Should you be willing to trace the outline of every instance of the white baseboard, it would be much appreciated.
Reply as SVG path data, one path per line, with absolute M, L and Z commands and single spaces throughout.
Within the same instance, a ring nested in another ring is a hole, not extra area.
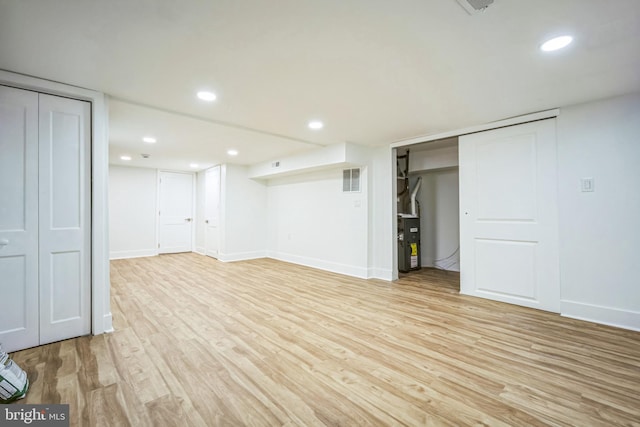
M 113 324 L 112 319 L 112 313 L 110 312 L 106 314 L 105 314 L 103 319 L 104 331 L 106 333 L 110 333 L 114 332 Z
M 369 268 L 371 269 L 368 269 L 368 278 L 373 279 L 378 279 L 388 281 L 393 281 L 393 274 L 391 269 L 390 269 Z
M 206 255 L 206 249 L 203 247 L 196 247 L 194 251 L 194 252 L 199 254 L 202 255 Z
M 368 269 L 364 267 L 360 267 L 343 264 L 312 258 L 279 252 L 268 252 L 268 257 L 282 261 L 289 262 L 323 270 L 355 277 L 364 279 L 368 278 Z
M 122 259 L 144 257 L 158 256 L 158 249 L 143 249 L 145 250 L 121 251 L 110 251 L 110 260 Z
M 263 258 L 267 257 L 266 251 L 254 251 L 252 252 L 246 252 L 226 254 L 219 252 L 217 259 L 223 262 L 230 262 L 247 260 Z
M 640 331 L 640 312 L 601 306 L 579 302 L 563 300 L 561 303 L 561 315 L 566 317 L 598 323 L 607 325 L 636 331 Z

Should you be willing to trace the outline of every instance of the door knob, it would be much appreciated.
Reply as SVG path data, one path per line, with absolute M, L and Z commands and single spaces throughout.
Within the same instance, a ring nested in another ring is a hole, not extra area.
M 209 222 L 209 220 L 205 220 L 205 223 L 208 224 Z
M 190 222 L 192 221 L 192 218 L 186 218 L 185 221 Z
M 1 239 L 0 240 L 0 246 L 5 246 L 9 244 L 9 240 L 5 238 Z

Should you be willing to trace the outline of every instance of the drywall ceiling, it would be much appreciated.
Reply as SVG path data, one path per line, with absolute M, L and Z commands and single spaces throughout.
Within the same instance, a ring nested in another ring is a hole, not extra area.
M 190 116 L 168 112 L 111 99 L 109 103 L 110 115 L 110 163 L 177 170 L 191 169 L 190 164 L 198 165 L 193 169 L 201 170 L 221 163 L 232 163 L 249 165 L 269 159 L 298 153 L 307 149 L 322 147 L 317 143 L 274 135 L 241 127 L 222 124 L 195 116 Z M 149 144 L 141 140 L 145 136 L 152 136 L 157 139 L 157 143 Z M 120 159 L 121 154 L 132 157 L 132 161 L 124 161 Z M 235 156 L 228 156 L 227 150 L 236 150 L 239 154 Z M 141 154 L 148 154 L 149 158 L 143 158 Z
M 108 0 L 0 0 L 0 68 L 105 92 L 113 97 L 110 125 L 113 163 L 126 151 L 134 157 L 145 151 L 153 153 L 146 166 L 181 168 L 188 162 L 207 164 L 229 162 L 248 164 L 339 142 L 380 145 L 423 134 L 431 134 L 528 113 L 640 90 L 640 0 L 585 1 L 581 0 L 497 0 L 484 12 L 471 16 L 454 0 L 215 0 Z M 574 43 L 563 51 L 545 54 L 537 48 L 548 37 L 566 33 L 574 35 Z M 195 98 L 195 91 L 210 88 L 219 98 L 209 105 Z M 158 142 L 152 149 L 140 142 L 144 132 L 156 135 Z M 310 119 L 323 120 L 325 128 L 315 132 L 305 126 Z M 228 147 L 240 150 L 236 158 L 225 157 Z

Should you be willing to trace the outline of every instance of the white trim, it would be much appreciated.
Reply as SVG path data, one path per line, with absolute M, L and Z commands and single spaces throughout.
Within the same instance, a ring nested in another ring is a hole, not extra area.
M 390 224 L 390 228 L 392 237 L 392 258 L 391 262 L 392 270 L 392 280 L 399 280 L 398 259 L 398 242 L 397 235 L 398 237 L 397 210 L 397 196 L 398 192 L 397 179 L 398 175 L 397 164 L 397 149 L 390 147 L 391 153 L 391 174 L 392 188 L 390 204 L 392 208 L 392 220 Z
M 387 281 L 392 281 L 393 279 L 393 273 L 391 269 L 369 268 L 368 271 L 368 279 L 377 279 Z
M 197 172 L 193 171 L 192 174 L 192 197 L 191 228 L 191 241 L 190 248 L 191 252 L 198 251 L 196 250 L 197 238 L 197 234 L 196 232 L 198 219 L 197 216 L 198 211 L 197 206 L 197 200 L 198 196 L 197 191 Z
M 110 252 L 110 259 L 112 260 L 134 258 L 158 256 L 159 254 L 157 249 L 140 249 L 142 250 L 120 251 L 114 251 Z
M 205 255 L 206 257 L 206 250 L 205 248 L 200 246 L 196 246 L 195 250 L 194 252 L 201 255 Z
M 92 232 L 91 258 L 92 282 L 91 286 L 92 324 L 91 330 L 93 335 L 98 335 L 112 329 L 110 306 L 110 297 L 108 223 L 108 99 L 103 93 L 87 89 L 33 77 L 0 70 L 0 84 L 92 102 L 92 168 L 91 172 L 92 182 Z
M 337 263 L 314 258 L 279 252 L 268 252 L 268 257 L 274 259 L 314 268 L 364 279 L 368 279 L 368 268 Z
M 105 325 L 109 325 L 111 326 L 102 333 L 111 333 L 115 331 L 113 327 L 112 315 L 109 311 L 109 313 L 105 314 L 103 320 L 103 324 Z
M 212 257 L 220 261 L 225 262 L 232 262 L 248 260 L 263 258 L 267 257 L 266 251 L 254 251 L 250 252 L 240 252 L 236 253 L 226 254 L 219 252 L 217 257 Z
M 155 213 L 155 247 L 159 255 L 160 243 L 160 217 L 159 212 L 160 214 L 160 170 L 156 169 L 156 190 Z
M 561 316 L 607 325 L 636 331 L 640 331 L 640 312 L 636 311 L 626 310 L 573 301 L 563 300 L 561 303 Z
M 402 147 L 416 144 L 443 139 L 481 132 L 494 129 L 521 124 L 534 121 L 557 117 L 560 113 L 560 109 L 553 109 L 511 118 L 488 123 L 436 134 L 419 136 L 404 140 L 396 141 L 391 144 L 392 148 Z

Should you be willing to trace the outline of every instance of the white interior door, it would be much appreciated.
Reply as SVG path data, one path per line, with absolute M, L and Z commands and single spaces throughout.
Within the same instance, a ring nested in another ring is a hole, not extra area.
M 220 198 L 220 165 L 207 170 L 205 174 L 205 250 L 206 255 L 217 258 L 219 246 L 219 220 Z
M 40 316 L 40 344 L 88 334 L 91 330 L 90 308 L 91 304 L 90 238 L 91 234 L 90 215 L 90 131 L 90 106 L 88 102 L 41 94 L 39 98 L 39 208 Z
M 559 312 L 560 301 L 557 211 L 557 176 L 555 118 L 463 136 L 459 140 L 461 276 L 461 293 L 555 312 Z
M 10 352 L 19 349 L 35 346 L 39 344 L 38 265 L 38 93 L 0 86 L 0 342 L 5 350 Z
M 90 103 L 0 86 L 0 341 L 7 352 L 91 333 L 90 290 L 91 286 L 90 253 Z
M 160 172 L 159 193 L 159 253 L 171 253 L 188 252 L 192 250 L 193 201 L 193 174 L 173 172 Z

